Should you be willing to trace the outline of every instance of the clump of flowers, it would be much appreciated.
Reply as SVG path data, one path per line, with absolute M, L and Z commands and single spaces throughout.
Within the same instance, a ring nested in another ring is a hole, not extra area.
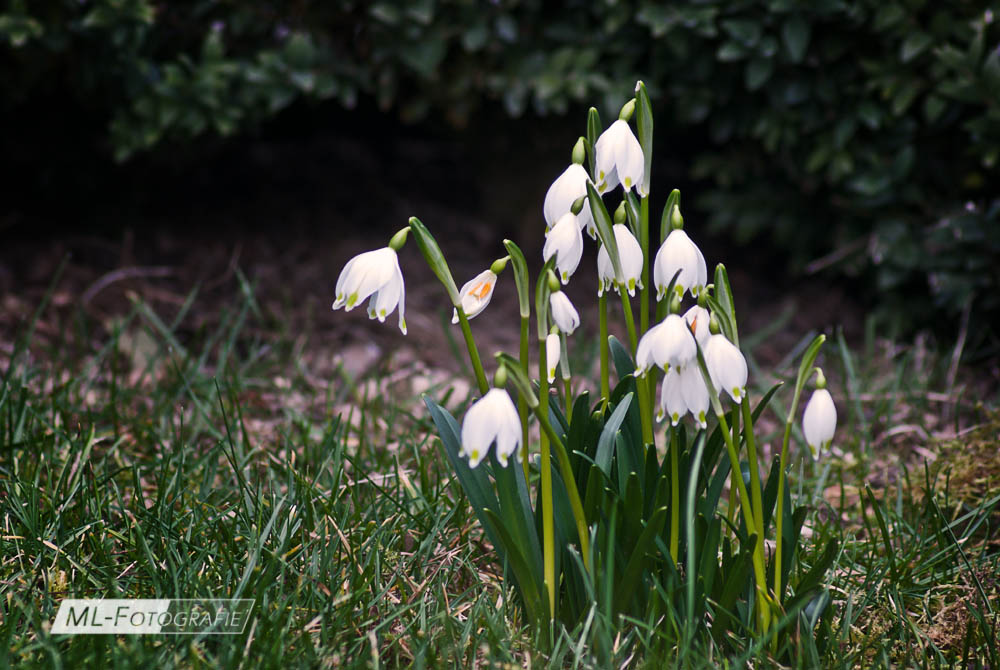
M 480 396 L 466 411 L 461 426 L 442 406 L 424 397 L 445 451 L 485 531 L 510 575 L 525 617 L 549 643 L 554 620 L 572 628 L 595 616 L 601 623 L 588 629 L 604 649 L 622 615 L 643 619 L 672 616 L 665 635 L 683 639 L 705 634 L 730 645 L 742 635 L 768 636 L 779 655 L 782 641 L 803 633 L 800 612 L 814 626 L 829 601 L 819 581 L 836 552 L 832 544 L 810 571 L 793 571 L 805 508 L 794 508 L 786 484 L 790 441 L 801 394 L 814 373 L 817 387 L 805 410 L 802 431 L 817 458 L 834 438 L 836 410 L 821 369 L 813 367 L 825 338 L 820 334 L 803 353 L 792 395 L 780 452 L 769 469 L 759 463 L 755 425 L 781 384 L 753 398 L 746 359 L 740 348 L 733 293 L 724 264 L 717 264 L 711 277 L 701 250 L 685 229 L 678 190 L 667 196 L 658 228 L 650 223 L 653 111 L 641 81 L 616 120 L 604 131 L 597 111 L 590 109 L 586 134 L 573 146 L 571 164 L 554 180 L 545 198 L 538 232 L 545 234 L 542 271 L 532 283 L 525 257 L 515 242 L 504 240 L 506 254 L 458 290 L 439 244 L 422 222 L 414 217 L 383 249 L 358 255 L 347 264 L 337 282 L 333 307 L 351 309 L 370 296 L 369 316 L 382 320 L 398 306 L 401 330 L 405 333 L 403 280 L 396 257 L 410 235 L 447 292 L 465 340 Z M 519 303 L 521 346 L 517 356 L 497 352 L 491 385 L 468 320 L 485 311 L 508 264 L 512 269 Z M 595 398 L 569 371 L 569 350 L 582 319 L 562 289 L 567 282 L 590 280 L 597 292 L 600 365 Z M 600 244 L 595 275 L 580 271 L 585 229 Z M 618 303 L 629 338 L 623 343 L 608 335 L 612 296 Z M 529 354 L 537 346 L 537 368 L 532 367 Z

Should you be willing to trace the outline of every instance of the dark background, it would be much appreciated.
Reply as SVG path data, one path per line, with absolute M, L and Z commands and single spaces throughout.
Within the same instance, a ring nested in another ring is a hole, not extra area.
M 968 315 L 971 348 L 983 357 L 995 353 L 1000 309 L 1000 205 L 995 188 L 1000 142 L 1000 34 L 987 2 L 750 2 L 611 3 L 471 2 L 213 2 L 159 3 L 136 0 L 10 2 L 0 13 L 0 77 L 4 198 L 0 210 L 3 290 L 16 296 L 39 283 L 67 252 L 97 277 L 119 266 L 165 266 L 198 258 L 194 274 L 231 265 L 237 245 L 242 265 L 324 252 L 309 280 L 332 283 L 349 250 L 380 245 L 413 214 L 419 216 L 475 268 L 499 254 L 498 240 L 510 235 L 537 256 L 544 191 L 564 167 L 592 103 L 609 124 L 639 77 L 648 84 L 655 111 L 654 220 L 670 188 L 681 188 L 686 220 L 710 259 L 725 259 L 768 296 L 822 285 L 848 297 L 857 318 L 874 312 L 892 333 L 931 330 L 947 345 Z

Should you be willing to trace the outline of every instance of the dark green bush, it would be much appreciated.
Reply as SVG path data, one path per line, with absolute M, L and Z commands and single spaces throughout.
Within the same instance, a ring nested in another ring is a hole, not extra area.
M 460 125 L 483 104 L 501 104 L 508 113 L 560 114 L 584 100 L 604 99 L 608 110 L 618 108 L 637 77 L 647 81 L 657 113 L 657 138 L 683 138 L 680 156 L 704 184 L 697 202 L 716 226 L 730 228 L 745 239 L 766 233 L 787 250 L 793 267 L 833 267 L 862 278 L 873 302 L 898 305 L 897 313 L 917 318 L 950 316 L 969 304 L 988 319 L 1000 315 L 1000 203 L 996 189 L 1000 148 L 1000 34 L 987 0 L 932 3 L 919 0 L 806 0 L 634 2 L 426 0 L 349 1 L 152 3 L 146 0 L 13 0 L 0 15 L 4 111 L 9 115 L 33 96 L 59 88 L 81 107 L 106 120 L 113 153 L 120 160 L 169 140 L 184 141 L 211 131 L 225 136 L 247 128 L 299 99 L 335 99 L 350 109 L 362 95 L 412 121 L 434 113 Z

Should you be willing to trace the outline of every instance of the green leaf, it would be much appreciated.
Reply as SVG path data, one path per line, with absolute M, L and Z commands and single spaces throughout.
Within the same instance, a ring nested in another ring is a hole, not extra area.
M 790 59 L 793 63 L 798 63 L 802 61 L 806 53 L 809 43 L 811 35 L 811 28 L 808 22 L 800 15 L 796 14 L 788 17 L 783 24 L 781 32 L 783 42 Z
M 601 197 L 593 183 L 588 181 L 586 185 L 588 196 L 588 200 L 599 238 L 607 250 L 615 272 L 616 281 L 621 282 L 624 276 L 621 268 L 619 252 L 617 246 L 616 238 L 613 231 L 613 221 Z
M 522 251 L 513 241 L 506 239 L 503 242 L 505 248 L 510 256 L 518 295 L 519 307 L 519 313 L 522 318 L 526 318 L 530 317 L 530 286 L 529 273 L 527 263 Z
M 643 572 L 643 567 L 658 535 L 666 519 L 668 509 L 660 506 L 654 513 L 634 545 L 623 574 L 617 585 L 614 603 L 614 613 L 621 612 L 633 597 L 639 585 Z
M 609 338 L 609 347 L 619 380 L 622 380 L 629 375 L 633 374 L 635 370 L 635 364 L 629 352 L 615 336 L 611 335 Z
M 421 221 L 415 217 L 411 217 L 409 221 L 411 231 L 418 246 L 428 265 L 444 286 L 453 305 L 457 307 L 461 304 L 459 293 L 449 268 L 442 252 L 436 241 Z
M 499 537 L 490 532 L 481 510 L 490 510 L 495 513 L 499 511 L 499 505 L 485 468 L 470 469 L 467 460 L 460 455 L 461 442 L 459 426 L 450 413 L 425 394 L 423 399 L 436 426 L 445 454 L 455 471 L 459 481 L 490 540 L 502 553 L 502 546 L 499 542 Z
M 748 62 L 744 71 L 744 81 L 746 88 L 750 91 L 754 91 L 762 87 L 770 78 L 774 69 L 774 64 L 772 60 L 761 58 L 755 58 Z
M 608 419 L 601 433 L 595 455 L 595 463 L 607 477 L 611 478 L 611 466 L 613 450 L 620 427 L 625 418 L 634 394 L 628 393 L 617 406 Z
M 903 63 L 907 63 L 922 54 L 933 42 L 933 37 L 926 33 L 919 31 L 909 34 L 902 44 L 900 50 L 900 58 Z
M 588 112 L 587 125 L 587 143 L 589 170 L 592 179 L 596 177 L 595 160 L 596 162 L 595 148 L 597 140 L 603 131 L 603 126 L 598 112 L 596 108 L 591 107 Z
M 735 40 L 748 47 L 754 47 L 761 38 L 762 30 L 761 24 L 758 21 L 750 19 L 728 19 L 721 22 L 721 26 L 726 33 Z
M 638 138 L 644 157 L 644 173 L 640 191 L 648 196 L 650 189 L 652 153 L 653 153 L 653 119 L 651 105 L 648 93 L 644 83 L 640 80 L 635 87 L 636 111 Z
M 547 614 L 548 607 L 547 596 L 543 597 L 546 590 L 544 586 L 542 574 L 536 574 L 531 568 L 521 552 L 520 548 L 504 525 L 503 519 L 490 509 L 482 509 L 482 518 L 486 518 L 483 525 L 488 531 L 491 527 L 494 532 L 490 534 L 500 538 L 500 544 L 495 545 L 504 547 L 506 559 L 513 570 L 528 616 L 536 625 L 540 625 L 548 619 Z

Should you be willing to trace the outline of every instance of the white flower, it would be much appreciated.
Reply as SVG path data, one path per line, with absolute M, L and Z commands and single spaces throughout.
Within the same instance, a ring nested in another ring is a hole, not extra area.
M 699 345 L 704 348 L 710 335 L 709 324 L 711 316 L 708 310 L 698 305 L 694 305 L 682 316 L 693 333 Z
M 654 259 L 653 277 L 654 285 L 657 289 L 657 300 L 663 299 L 666 295 L 667 288 L 675 273 L 680 270 L 674 289 L 680 298 L 686 291 L 696 298 L 707 283 L 708 277 L 706 264 L 703 254 L 682 229 L 672 231 L 663 242 Z
M 556 369 L 559 364 L 561 356 L 561 345 L 559 333 L 550 333 L 546 338 L 546 362 L 548 382 L 554 383 L 556 375 Z
M 470 468 L 475 468 L 486 455 L 491 444 L 496 441 L 496 456 L 501 465 L 506 467 L 511 453 L 515 453 L 520 445 L 522 436 L 519 415 L 510 397 L 504 389 L 493 388 L 467 410 L 463 422 L 461 433 L 461 454 L 468 456 Z
M 377 318 L 382 322 L 398 305 L 399 315 L 399 329 L 406 335 L 405 308 L 405 288 L 396 252 L 388 246 L 381 249 L 365 252 L 352 258 L 341 271 L 336 284 L 335 294 L 336 298 L 331 307 L 335 310 L 344 307 L 348 312 L 370 296 L 368 312 L 370 318 Z
M 551 185 L 546 194 L 543 207 L 543 213 L 546 223 L 546 231 L 550 230 L 564 214 L 571 211 L 572 206 L 577 199 L 587 195 L 586 185 L 589 179 L 586 169 L 582 165 L 573 163 Z M 578 216 L 578 224 L 581 228 L 585 228 L 593 239 L 596 235 L 596 228 L 594 224 L 589 204 L 585 202 Z
M 706 414 L 710 405 L 710 396 L 699 366 L 695 360 L 680 369 L 680 380 L 681 394 L 686 407 L 691 413 L 701 429 L 707 428 L 707 418 Z
M 577 268 L 583 253 L 583 237 L 575 215 L 568 211 L 559 219 L 546 238 L 543 249 L 543 258 L 547 261 L 555 254 L 557 258 L 556 263 L 562 283 L 566 284 Z
M 805 409 L 803 417 L 803 432 L 807 442 L 813 453 L 814 458 L 831 443 L 835 432 L 837 417 L 836 408 L 831 395 L 826 389 L 817 389 L 813 393 Z
M 642 191 L 642 185 L 644 174 L 644 157 L 641 146 L 626 121 L 619 119 L 601 134 L 595 145 L 595 165 L 597 172 L 597 188 L 599 193 L 604 193 L 621 183 L 626 191 L 635 186 L 639 195 L 644 197 L 648 194 Z
M 496 286 L 497 276 L 491 269 L 488 269 L 463 285 L 459 293 L 462 307 L 467 318 L 471 319 L 483 311 L 490 302 Z M 452 324 L 459 323 L 457 308 L 453 312 Z
M 707 343 L 703 348 L 705 361 L 713 385 L 716 391 L 720 394 L 724 391 L 730 395 L 734 402 L 740 402 L 745 394 L 748 372 L 746 360 L 740 350 L 721 334 L 714 334 L 709 337 Z
M 682 417 L 687 413 L 688 409 L 683 397 L 681 386 L 681 379 L 679 369 L 670 367 L 665 374 L 662 384 L 661 391 L 660 406 L 657 416 L 657 421 L 662 421 L 665 416 L 670 418 L 671 424 L 676 426 Z
M 577 311 L 568 298 L 562 291 L 556 291 L 550 295 L 550 312 L 553 320 L 559 329 L 567 335 L 571 335 L 581 322 Z
M 625 284 L 630 296 L 634 296 L 636 288 L 643 289 L 641 278 L 643 265 L 643 258 L 640 245 L 625 224 L 615 224 L 613 227 Z M 613 287 L 618 292 L 614 270 L 609 254 L 602 244 L 598 254 L 598 260 L 599 285 L 598 296 L 600 297 L 606 289 Z
M 670 314 L 659 324 L 649 329 L 638 342 L 636 357 L 636 375 L 641 376 L 655 365 L 667 370 L 671 367 L 681 368 L 696 356 L 696 346 L 686 323 L 681 317 L 675 314 Z

